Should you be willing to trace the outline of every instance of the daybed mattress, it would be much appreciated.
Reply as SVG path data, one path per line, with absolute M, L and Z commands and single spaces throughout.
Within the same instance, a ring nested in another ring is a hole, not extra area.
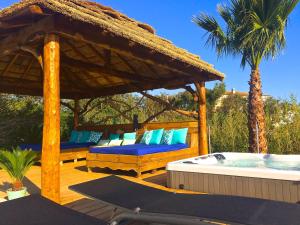
M 118 146 L 104 147 L 94 146 L 90 147 L 90 153 L 111 154 L 133 155 L 139 156 L 143 155 L 166 152 L 174 151 L 183 149 L 188 148 L 188 144 L 183 144 L 163 145 L 155 145 L 137 144 L 133 144 L 135 145 Z
M 96 143 L 90 143 L 92 142 L 86 143 L 78 143 L 64 142 L 60 144 L 60 146 L 61 150 L 65 150 L 77 148 L 82 148 L 89 147 L 95 144 Z M 40 144 L 23 144 L 19 146 L 22 150 L 27 149 L 32 149 L 34 151 L 41 151 L 42 147 L 42 145 Z

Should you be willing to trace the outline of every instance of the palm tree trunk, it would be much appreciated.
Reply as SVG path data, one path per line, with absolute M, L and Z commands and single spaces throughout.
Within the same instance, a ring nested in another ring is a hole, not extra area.
M 249 84 L 250 87 L 248 101 L 248 118 L 249 140 L 249 152 L 256 152 L 267 153 L 268 149 L 267 150 L 267 145 L 265 125 L 265 116 L 262 95 L 262 88 L 260 74 L 259 69 L 254 69 L 256 70 L 252 70 L 250 79 Z

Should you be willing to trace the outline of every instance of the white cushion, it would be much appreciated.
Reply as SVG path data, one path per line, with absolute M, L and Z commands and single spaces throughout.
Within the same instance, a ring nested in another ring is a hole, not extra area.
M 124 139 L 122 143 L 122 145 L 132 145 L 136 143 L 136 140 L 134 139 Z
M 109 146 L 120 146 L 122 142 L 122 140 L 111 140 L 108 145 Z
M 97 145 L 98 146 L 108 146 L 110 141 L 111 140 L 100 140 Z

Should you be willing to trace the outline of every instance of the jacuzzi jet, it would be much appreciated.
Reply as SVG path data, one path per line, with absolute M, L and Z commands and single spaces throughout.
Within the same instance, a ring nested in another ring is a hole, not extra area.
M 224 155 L 222 154 L 214 154 L 213 156 L 219 161 L 225 160 L 226 159 Z
M 198 164 L 191 161 L 185 161 L 181 163 L 190 164 Z

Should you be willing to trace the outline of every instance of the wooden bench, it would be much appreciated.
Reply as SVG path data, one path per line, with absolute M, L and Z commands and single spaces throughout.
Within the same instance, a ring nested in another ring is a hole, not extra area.
M 89 147 L 84 147 L 82 148 L 75 148 L 62 150 L 60 154 L 60 164 L 62 165 L 64 161 L 66 161 L 73 160 L 75 164 L 79 159 L 86 159 L 87 154 L 89 151 Z
M 198 123 L 193 121 L 189 122 L 180 122 L 158 123 L 140 124 L 141 128 L 137 131 L 138 135 L 142 135 L 145 130 L 150 130 L 163 128 L 166 130 L 173 129 L 188 128 L 188 134 L 187 141 L 189 148 L 168 152 L 156 153 L 139 156 L 130 155 L 114 154 L 87 153 L 86 160 L 87 165 L 89 172 L 93 168 L 97 167 L 100 168 L 109 168 L 113 170 L 124 170 L 128 171 L 132 170 L 136 172 L 138 178 L 142 172 L 148 171 L 152 171 L 166 166 L 168 162 L 176 161 L 181 159 L 193 157 L 198 155 Z M 132 124 L 126 124 L 124 125 L 119 125 L 86 127 L 82 127 L 79 129 L 86 130 L 90 130 L 101 131 L 105 133 L 105 135 L 116 132 L 117 130 L 121 130 L 125 132 L 132 132 L 133 130 Z

